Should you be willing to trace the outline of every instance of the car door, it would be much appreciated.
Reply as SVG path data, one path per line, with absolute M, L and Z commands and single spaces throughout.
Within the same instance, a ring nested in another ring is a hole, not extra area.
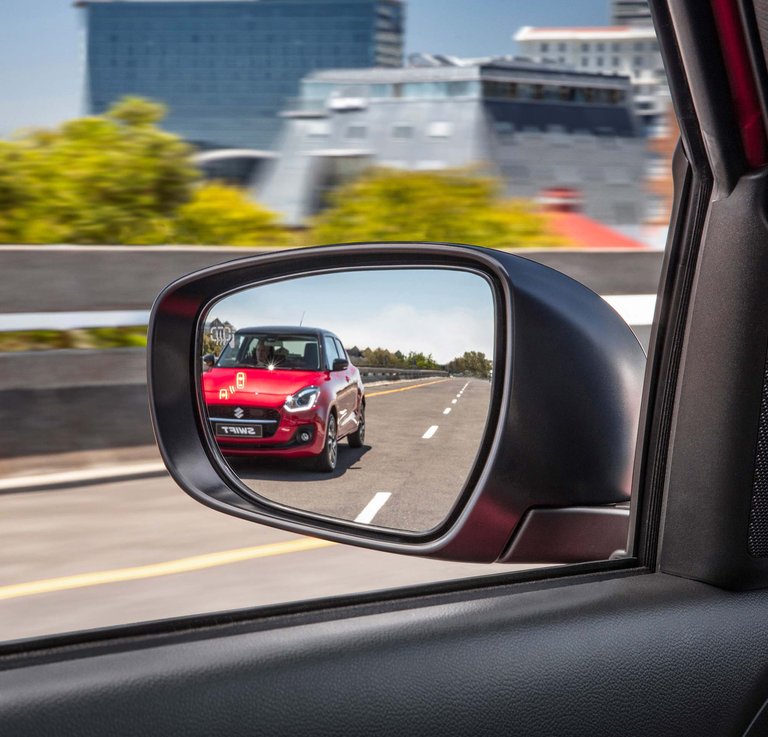
M 0 732 L 9 735 L 250 735 L 254 734 L 589 735 L 760 735 L 768 733 L 768 583 L 765 471 L 768 431 L 766 351 L 768 344 L 768 227 L 764 218 L 766 176 L 764 24 L 768 5 L 760 0 L 651 0 L 683 138 L 675 160 L 675 203 L 651 341 L 635 472 L 634 527 L 627 558 L 438 584 L 10 643 L 0 649 Z
M 356 395 L 356 388 L 353 383 L 349 367 L 341 370 L 333 370 L 334 360 L 348 360 L 345 354 L 339 350 L 339 346 L 333 335 L 325 334 L 323 336 L 325 354 L 334 395 L 339 417 L 339 434 L 344 435 L 353 430 L 354 414 Z

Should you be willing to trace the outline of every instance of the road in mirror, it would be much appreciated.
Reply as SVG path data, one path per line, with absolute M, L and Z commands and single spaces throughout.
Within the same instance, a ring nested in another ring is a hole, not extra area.
M 366 270 L 314 275 L 248 288 L 219 300 L 208 310 L 202 325 L 201 387 L 211 433 L 228 464 L 250 489 L 272 502 L 349 521 L 414 532 L 430 530 L 446 518 L 463 489 L 483 439 L 489 407 L 495 327 L 493 292 L 485 277 L 473 272 L 443 268 Z

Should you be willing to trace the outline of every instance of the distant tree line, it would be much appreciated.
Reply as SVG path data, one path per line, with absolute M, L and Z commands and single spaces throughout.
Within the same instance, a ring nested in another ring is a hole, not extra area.
M 394 351 L 380 347 L 375 349 L 367 348 L 360 350 L 355 346 L 347 351 L 356 365 L 389 368 L 443 370 L 453 373 L 482 378 L 489 378 L 492 367 L 492 361 L 487 358 L 483 352 L 475 351 L 468 351 L 444 364 L 439 363 L 433 358 L 432 354 L 426 355 L 420 352 L 410 352 L 406 354 L 398 350 Z

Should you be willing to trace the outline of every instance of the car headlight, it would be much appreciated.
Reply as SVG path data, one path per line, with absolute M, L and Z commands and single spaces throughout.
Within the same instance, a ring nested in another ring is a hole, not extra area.
M 286 397 L 284 409 L 290 412 L 298 412 L 312 409 L 316 405 L 320 391 L 318 387 L 312 386 L 304 388 L 293 394 Z

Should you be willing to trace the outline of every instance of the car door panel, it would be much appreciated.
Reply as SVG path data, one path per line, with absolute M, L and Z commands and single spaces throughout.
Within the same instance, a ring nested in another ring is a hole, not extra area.
M 103 645 L 60 646 L 32 654 L 4 657 L 0 685 L 0 720 L 3 735 L 206 735 L 366 734 L 371 735 L 590 735 L 743 734 L 768 694 L 768 591 L 733 594 L 699 583 L 661 573 L 592 581 L 498 587 L 374 606 L 345 606 L 157 636 L 115 636 Z

